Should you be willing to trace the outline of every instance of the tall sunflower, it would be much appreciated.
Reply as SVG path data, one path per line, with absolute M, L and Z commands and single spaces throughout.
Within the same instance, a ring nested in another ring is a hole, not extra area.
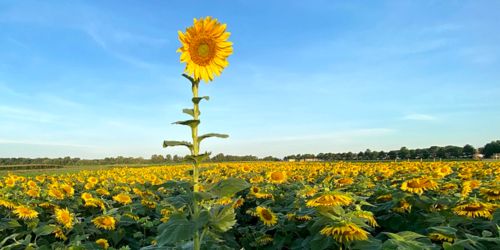
M 178 32 L 180 41 L 182 45 L 177 51 L 181 53 L 180 60 L 182 63 L 186 63 L 185 71 L 196 80 L 202 79 L 206 82 L 214 80 L 214 75 L 219 76 L 224 68 L 228 66 L 227 58 L 233 53 L 232 42 L 227 41 L 231 33 L 226 32 L 226 24 L 221 24 L 214 18 L 209 16 L 204 18 L 194 19 L 194 25 L 186 29 L 186 33 Z

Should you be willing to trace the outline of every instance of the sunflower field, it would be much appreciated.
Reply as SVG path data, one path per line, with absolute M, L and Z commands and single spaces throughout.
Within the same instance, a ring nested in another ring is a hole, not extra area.
M 361 163 L 337 162 L 333 163 L 313 162 L 256 162 L 252 163 L 229 163 L 205 164 L 200 167 L 199 191 L 194 193 L 191 178 L 192 165 L 131 168 L 126 167 L 59 175 L 26 177 L 9 174 L 0 181 L 0 249 L 192 249 L 192 231 L 201 230 L 201 249 L 500 249 L 500 162 L 423 162 Z M 192 197 L 205 209 L 195 221 L 189 220 Z

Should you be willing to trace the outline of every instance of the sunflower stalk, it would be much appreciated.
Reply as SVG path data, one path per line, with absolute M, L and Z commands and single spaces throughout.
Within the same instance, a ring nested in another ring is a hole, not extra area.
M 199 80 L 195 80 L 191 77 L 185 74 L 182 75 L 190 81 L 192 85 L 192 92 L 193 96 L 192 100 L 193 104 L 193 120 L 199 121 L 199 102 L 195 101 L 198 97 Z M 195 159 L 199 153 L 199 149 L 198 128 L 199 122 L 198 122 L 191 126 L 192 146 L 191 156 Z M 194 193 L 198 192 L 200 188 L 199 181 L 199 160 L 193 160 L 193 191 Z M 200 214 L 200 210 L 198 202 L 194 194 L 192 200 L 193 208 L 193 220 L 196 221 Z M 194 249 L 196 250 L 200 249 L 201 245 L 201 236 L 199 230 L 195 230 L 193 237 Z

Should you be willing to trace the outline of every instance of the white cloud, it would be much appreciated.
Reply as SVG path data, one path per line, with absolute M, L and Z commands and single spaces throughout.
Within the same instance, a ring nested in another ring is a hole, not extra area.
M 402 118 L 405 120 L 424 121 L 433 121 L 437 119 L 436 117 L 426 114 L 409 114 L 405 116 Z

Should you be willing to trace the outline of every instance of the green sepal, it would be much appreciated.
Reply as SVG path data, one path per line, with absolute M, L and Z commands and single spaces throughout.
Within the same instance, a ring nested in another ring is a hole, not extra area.
M 207 100 L 207 101 L 209 100 L 209 96 L 204 96 L 200 97 L 194 97 L 192 98 L 192 102 L 195 104 L 199 104 L 199 102 L 203 99 Z
M 200 120 L 186 120 L 184 121 L 178 121 L 173 123 L 173 124 L 177 124 L 189 126 L 192 128 L 193 128 L 199 125 L 200 124 Z
M 209 134 L 203 134 L 205 135 L 198 136 L 198 142 L 200 142 L 205 139 L 210 137 L 227 138 L 230 136 L 226 134 L 211 133 L 207 133 Z

